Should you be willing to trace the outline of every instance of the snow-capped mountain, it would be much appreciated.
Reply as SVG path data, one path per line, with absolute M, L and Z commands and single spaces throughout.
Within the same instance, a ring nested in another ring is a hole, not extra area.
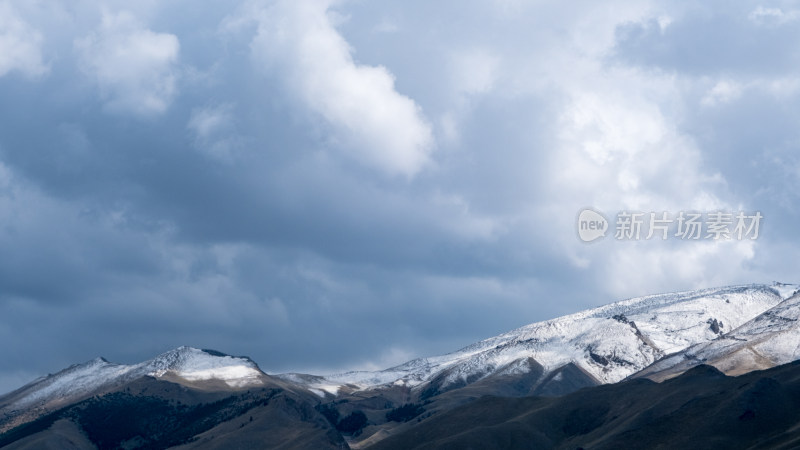
M 680 374 L 693 367 L 702 364 L 712 365 L 728 375 L 737 375 L 756 370 L 762 370 L 800 359 L 800 295 L 796 295 L 784 301 L 747 322 L 709 342 L 699 343 L 658 361 L 636 375 L 646 377 L 659 381 Z
M 250 358 L 234 357 L 211 350 L 204 350 L 188 347 L 180 347 L 160 355 L 153 359 L 134 365 L 114 364 L 100 357 L 82 364 L 74 365 L 55 374 L 37 379 L 27 385 L 0 398 L 0 432 L 16 422 L 13 418 L 17 417 L 23 411 L 29 414 L 53 410 L 99 392 L 110 389 L 144 376 L 166 379 L 180 383 L 196 385 L 202 382 L 220 382 L 231 388 L 240 388 L 263 385 L 266 376 Z
M 800 290 L 800 286 L 776 283 L 772 285 L 745 285 L 648 296 L 631 299 L 523 327 L 482 341 L 446 355 L 416 359 L 392 368 L 375 372 L 351 372 L 320 377 L 297 374 L 278 375 L 283 379 L 304 385 L 320 395 L 378 388 L 382 386 L 402 386 L 419 389 L 436 379 L 438 389 L 445 390 L 450 386 L 463 386 L 493 375 L 509 375 L 526 373 L 541 365 L 542 379 L 568 365 L 573 365 L 599 383 L 614 383 L 640 371 L 660 359 L 694 346 L 707 344 L 758 317 L 769 316 L 767 312 L 791 298 Z M 800 314 L 793 299 L 784 306 Z M 792 356 L 799 351 L 794 347 Z
M 298 374 L 266 375 L 250 358 L 229 356 L 215 351 L 181 347 L 136 365 L 113 364 L 102 357 L 41 378 L 0 398 L 0 434 L 21 424 L 49 417 L 50 413 L 88 400 L 127 391 L 141 385 L 154 390 L 175 389 L 206 393 L 212 398 L 236 397 L 244 411 L 256 404 L 265 405 L 280 391 L 287 401 L 270 407 L 325 421 L 314 408 L 317 403 L 343 404 L 341 414 L 351 414 L 356 407 L 374 412 L 375 417 L 385 417 L 387 408 L 436 397 L 426 408 L 452 408 L 451 397 L 438 395 L 467 386 L 462 397 L 476 397 L 491 393 L 503 395 L 561 395 L 586 386 L 617 382 L 632 376 L 649 376 L 657 380 L 673 376 L 705 361 L 732 375 L 800 359 L 800 286 L 776 283 L 771 285 L 745 285 L 647 296 L 627 300 L 546 321 L 534 323 L 482 341 L 445 355 L 416 359 L 389 369 L 371 372 L 351 372 L 326 376 Z M 258 401 L 249 398 L 251 387 L 261 387 Z M 330 395 L 345 396 L 348 401 L 334 402 Z

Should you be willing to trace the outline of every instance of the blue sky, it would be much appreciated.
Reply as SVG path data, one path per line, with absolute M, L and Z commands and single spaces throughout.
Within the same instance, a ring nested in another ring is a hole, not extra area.
M 0 392 L 11 390 L 36 377 L 100 355 L 117 362 L 137 362 L 183 344 L 251 356 L 268 372 L 385 368 L 413 357 L 445 352 L 522 325 L 632 296 L 730 284 L 797 280 L 800 120 L 800 6 L 795 2 L 549 2 L 514 0 L 450 2 L 402 2 L 314 0 L 219 2 L 24 1 L 0 0 L 0 343 Z M 758 240 L 700 241 L 661 240 L 580 242 L 574 229 L 577 212 L 588 205 L 600 211 L 760 211 L 764 218 Z

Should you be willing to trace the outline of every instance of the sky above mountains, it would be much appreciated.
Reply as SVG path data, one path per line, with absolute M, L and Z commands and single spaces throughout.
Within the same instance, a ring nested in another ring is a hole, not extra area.
M 204 2 L 38 1 L 0 0 L 0 342 L 0 393 L 47 373 L 101 355 L 115 362 L 133 363 L 182 345 L 249 355 L 268 373 L 382 368 L 419 356 L 445 352 L 515 327 L 624 298 L 659 292 L 774 280 L 796 283 L 800 182 L 800 49 L 800 5 L 790 2 L 561 2 L 509 0 L 451 2 L 287 1 Z M 613 221 L 615 211 L 758 211 L 764 216 L 757 240 L 615 240 L 612 235 L 588 245 L 576 237 L 576 216 L 584 207 L 595 207 Z

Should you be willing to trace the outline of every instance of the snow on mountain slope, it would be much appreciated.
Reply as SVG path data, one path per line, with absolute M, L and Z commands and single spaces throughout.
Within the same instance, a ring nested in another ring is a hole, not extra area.
M 172 380 L 177 378 L 191 382 L 210 380 L 219 380 L 233 388 L 262 385 L 264 374 L 250 358 L 234 357 L 210 350 L 201 350 L 189 347 L 181 347 L 165 353 L 151 360 L 135 365 L 112 364 L 101 357 L 83 364 L 75 365 L 55 374 L 40 378 L 25 386 L 0 398 L 0 433 L 8 420 L 24 410 L 33 411 L 51 410 L 78 400 L 101 390 L 111 388 L 144 376 L 152 376 L 158 378 L 168 377 Z
M 558 378 L 566 367 L 591 382 L 606 383 L 617 382 L 650 366 L 665 370 L 673 365 L 677 368 L 699 361 L 710 361 L 725 371 L 752 370 L 794 360 L 800 357 L 800 286 L 777 284 L 770 285 L 746 285 L 634 298 L 550 320 L 531 324 L 479 342 L 447 355 L 416 359 L 386 370 L 371 372 L 351 372 L 326 376 L 284 374 L 279 377 L 295 386 L 305 387 L 321 396 L 388 386 L 407 387 L 421 392 L 432 387 L 437 392 L 475 382 L 494 375 L 521 374 Z M 0 432 L 25 418 L 21 416 L 40 414 L 145 376 L 150 376 L 201 388 L 241 388 L 279 382 L 265 374 L 248 358 L 233 357 L 214 351 L 181 347 L 139 364 L 131 365 L 115 364 L 99 358 L 42 378 L 0 398 Z
M 679 374 L 699 364 L 709 364 L 730 375 L 737 375 L 756 370 L 762 370 L 800 359 L 800 295 L 795 295 L 735 329 L 728 332 L 712 341 L 697 344 L 657 362 L 636 376 L 647 377 L 659 381 Z
M 643 369 L 664 356 L 700 343 L 708 342 L 756 317 L 794 294 L 800 286 L 777 284 L 771 285 L 747 285 L 655 295 L 626 300 L 559 318 L 532 324 L 474 344 L 452 353 L 440 356 L 416 359 L 392 368 L 375 372 L 351 372 L 321 377 L 306 377 L 296 374 L 278 375 L 287 380 L 306 385 L 310 389 L 336 394 L 340 389 L 359 390 L 388 385 L 418 386 L 444 373 L 443 386 L 470 383 L 493 374 L 529 371 L 526 358 L 532 358 L 545 368 L 545 375 L 572 362 L 601 383 L 617 382 Z
M 234 357 L 210 350 L 201 350 L 189 347 L 180 347 L 143 364 L 147 374 L 158 378 L 170 374 L 189 381 L 218 380 L 225 382 L 228 386 L 237 388 L 263 384 L 261 378 L 264 374 L 250 358 Z

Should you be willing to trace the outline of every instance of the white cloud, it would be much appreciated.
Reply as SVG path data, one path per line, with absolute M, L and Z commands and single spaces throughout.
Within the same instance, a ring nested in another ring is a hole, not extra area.
M 703 167 L 701 150 L 693 139 L 679 132 L 675 122 L 680 117 L 667 113 L 680 109 L 668 107 L 671 98 L 679 98 L 680 84 L 667 75 L 660 78 L 625 70 L 594 74 L 598 87 L 587 91 L 573 86 L 571 106 L 567 107 L 561 120 L 559 156 L 555 158 L 551 188 L 557 195 L 565 229 L 563 240 L 576 267 L 593 270 L 599 281 L 615 299 L 657 292 L 735 283 L 747 275 L 746 265 L 753 259 L 756 245 L 753 241 L 676 242 L 675 236 L 668 240 L 616 241 L 612 231 L 599 247 L 585 245 L 575 240 L 573 217 L 578 208 L 590 204 L 607 213 L 610 221 L 614 224 L 616 211 L 668 212 L 672 218 L 682 210 L 731 211 L 735 208 L 725 198 L 725 179 Z M 716 95 L 734 95 L 719 88 Z
M 795 96 L 800 90 L 800 80 L 796 77 L 777 77 L 775 78 L 758 78 L 747 81 L 736 81 L 725 79 L 717 81 L 708 91 L 700 101 L 703 106 L 711 107 L 723 105 L 731 103 L 748 93 L 763 94 L 765 93 L 782 100 L 789 99 Z
M 472 239 L 491 240 L 504 231 L 504 226 L 500 221 L 493 217 L 489 216 L 484 216 L 471 210 L 470 204 L 461 196 L 453 194 L 445 194 L 437 192 L 431 197 L 431 203 L 435 206 L 437 210 L 446 212 L 449 221 L 446 225 L 452 233 L 463 238 Z
M 41 48 L 43 41 L 42 34 L 21 18 L 15 8 L 7 1 L 1 1 L 0 6 L 0 78 L 12 71 L 16 70 L 28 76 L 40 76 L 48 72 L 49 68 L 42 60 Z
M 444 143 L 454 146 L 460 144 L 461 123 L 473 111 L 473 99 L 485 95 L 491 94 L 500 76 L 501 56 L 486 48 L 473 48 L 451 52 L 448 59 L 449 79 L 448 86 L 454 98 L 452 109 L 441 116 L 438 123 L 441 137 Z
M 667 28 L 672 24 L 673 20 L 671 17 L 664 15 L 657 17 L 657 21 L 661 33 L 664 34 Z
M 203 139 L 209 139 L 215 134 L 229 127 L 232 118 L 230 105 L 222 105 L 214 107 L 202 108 L 193 110 L 188 124 L 188 128 L 195 132 L 198 138 Z
M 400 27 L 395 22 L 388 19 L 384 19 L 376 25 L 373 29 L 374 32 L 379 33 L 395 33 L 399 31 Z
M 623 247 L 630 243 L 636 248 L 616 248 L 610 256 L 608 264 L 601 269 L 601 273 L 605 278 L 609 292 L 617 298 L 625 298 L 661 292 L 671 292 L 687 289 L 694 289 L 731 284 L 749 279 L 744 263 L 753 259 L 755 250 L 755 242 L 750 240 L 734 241 L 679 242 L 677 246 L 672 248 L 650 245 L 652 242 L 628 243 L 621 243 Z
M 385 67 L 362 65 L 354 61 L 351 48 L 342 36 L 338 33 L 328 12 L 331 2 L 322 0 L 282 1 L 267 9 L 256 9 L 247 13 L 255 14 L 259 22 L 258 32 L 252 43 L 253 56 L 268 69 L 280 70 L 293 95 L 298 96 L 305 106 L 323 118 L 334 130 L 334 138 L 351 157 L 391 174 L 414 175 L 430 162 L 430 153 L 434 145 L 431 128 L 424 117 L 420 108 L 412 99 L 397 92 L 394 85 L 394 77 Z
M 444 142 L 452 144 L 458 144 L 460 141 L 460 132 L 458 118 L 455 113 L 448 112 L 441 116 L 438 123 L 441 134 L 441 138 Z
M 176 36 L 168 33 L 156 33 L 146 28 L 129 12 L 110 13 L 105 12 L 99 29 L 85 37 L 75 40 L 74 45 L 79 55 L 83 69 L 97 84 L 109 110 L 116 112 L 126 112 L 138 115 L 162 114 L 169 106 L 176 93 L 176 66 L 179 50 L 179 43 Z
M 551 161 L 560 169 L 554 172 L 553 182 L 559 184 L 561 191 L 592 202 L 599 207 L 640 208 L 655 206 L 674 208 L 697 207 L 703 194 L 719 186 L 707 183 L 714 178 L 699 171 L 700 152 L 691 139 L 678 133 L 670 118 L 663 115 L 661 104 L 650 101 L 653 95 L 663 96 L 675 89 L 668 80 L 641 79 L 634 73 L 607 74 L 602 82 L 599 72 L 594 80 L 605 85 L 603 89 L 586 90 L 579 86 L 572 87 L 571 101 L 564 107 L 558 130 L 561 147 L 557 157 Z
M 187 127 L 195 135 L 195 147 L 215 159 L 225 162 L 231 162 L 233 158 L 233 152 L 239 145 L 240 139 L 235 135 L 233 115 L 233 107 L 230 103 L 202 108 L 197 108 L 192 111 Z
M 739 83 L 727 80 L 723 80 L 716 83 L 708 93 L 702 98 L 701 103 L 706 106 L 714 106 L 720 104 L 728 103 L 737 99 L 741 96 L 743 88 Z
M 500 58 L 487 49 L 473 49 L 468 51 L 459 52 L 453 55 L 451 65 L 452 75 L 455 89 L 466 94 L 483 94 L 489 92 L 494 86 L 499 74 Z
M 748 17 L 751 21 L 759 25 L 778 26 L 797 20 L 800 16 L 800 11 L 796 11 L 794 10 L 786 12 L 779 8 L 766 8 L 762 6 L 759 6 L 749 14 Z
M 757 249 L 755 242 L 676 242 L 677 238 L 636 242 L 616 241 L 612 232 L 598 245 L 585 245 L 575 237 L 575 215 L 581 207 L 592 206 L 606 213 L 612 224 L 618 211 L 669 212 L 672 217 L 682 210 L 733 210 L 724 179 L 703 160 L 703 150 L 691 135 L 682 132 L 680 124 L 684 117 L 685 81 L 670 74 L 602 64 L 603 48 L 594 49 L 583 56 L 572 54 L 551 62 L 554 69 L 550 85 L 565 101 L 558 101 L 559 119 L 556 123 L 553 154 L 547 160 L 550 176 L 545 184 L 552 197 L 552 206 L 543 208 L 542 217 L 556 223 L 561 235 L 557 242 L 574 266 L 585 271 L 587 277 L 596 277 L 596 281 L 613 299 L 662 291 L 739 282 L 748 274 L 747 268 Z M 729 80 L 719 80 L 702 100 L 705 105 L 714 105 L 735 100 L 742 93 L 743 85 Z M 597 43 L 606 33 L 599 27 Z M 584 35 L 586 41 L 592 41 L 591 35 Z
M 800 90 L 800 78 L 793 76 L 789 77 L 780 77 L 767 80 L 763 80 L 757 83 L 760 88 L 777 98 L 782 99 L 786 99 L 795 96 Z

